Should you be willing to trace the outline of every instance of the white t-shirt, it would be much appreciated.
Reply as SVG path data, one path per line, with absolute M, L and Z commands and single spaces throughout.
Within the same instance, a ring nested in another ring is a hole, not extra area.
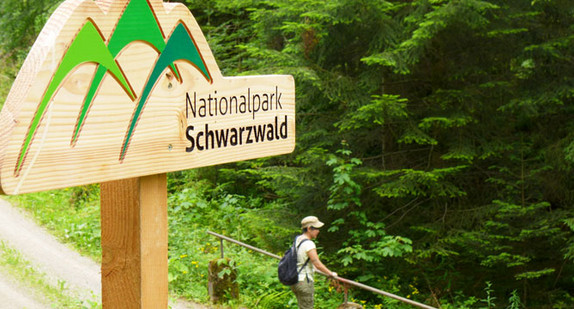
M 297 250 L 297 270 L 301 269 L 303 265 L 308 258 L 307 252 L 313 249 L 316 249 L 316 246 L 312 240 L 309 240 L 302 243 L 300 247 Z M 306 266 L 301 271 L 298 277 L 298 281 L 303 281 L 308 280 L 314 282 L 314 271 L 313 266 L 310 259 Z M 300 244 L 302 240 L 307 238 L 301 235 L 296 239 L 296 247 Z

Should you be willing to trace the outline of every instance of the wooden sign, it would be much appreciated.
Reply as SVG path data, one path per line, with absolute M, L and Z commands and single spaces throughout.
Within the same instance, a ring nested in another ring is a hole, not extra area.
M 292 152 L 295 145 L 295 90 L 293 77 L 280 75 L 223 77 L 200 28 L 187 8 L 182 4 L 164 3 L 160 0 L 66 0 L 54 13 L 38 37 L 15 82 L 0 115 L 0 189 L 8 195 L 131 178 Z

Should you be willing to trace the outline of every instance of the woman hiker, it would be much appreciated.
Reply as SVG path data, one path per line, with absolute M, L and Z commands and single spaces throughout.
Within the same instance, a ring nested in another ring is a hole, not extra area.
M 301 220 L 302 234 L 296 238 L 296 246 L 302 245 L 297 249 L 297 270 L 301 269 L 298 278 L 298 283 L 290 287 L 297 299 L 299 309 L 314 309 L 314 271 L 316 269 L 333 278 L 337 277 L 337 273 L 330 271 L 319 259 L 315 243 L 311 240 L 317 238 L 321 228 L 324 224 L 316 216 L 307 216 Z

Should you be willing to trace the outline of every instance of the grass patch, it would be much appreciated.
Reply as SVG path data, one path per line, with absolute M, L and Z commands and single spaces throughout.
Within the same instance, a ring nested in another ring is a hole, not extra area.
M 99 194 L 99 185 L 86 186 L 12 196 L 7 199 L 14 205 L 31 213 L 37 223 L 45 227 L 62 242 L 70 244 L 83 255 L 87 256 L 97 261 L 101 261 L 101 246 Z
M 51 283 L 47 275 L 35 269 L 31 263 L 22 256 L 20 252 L 10 247 L 4 242 L 0 240 L 0 268 L 2 272 L 9 275 L 19 282 L 33 290 L 35 295 L 38 295 L 40 300 L 50 304 L 54 308 L 101 308 L 101 305 L 94 301 L 85 301 L 79 300 L 70 295 L 65 282 L 59 280 L 55 286 Z

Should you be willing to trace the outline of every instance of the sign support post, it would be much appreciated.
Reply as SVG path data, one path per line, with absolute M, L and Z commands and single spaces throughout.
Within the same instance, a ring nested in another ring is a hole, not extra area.
M 103 308 L 168 308 L 168 232 L 167 209 L 167 185 L 166 174 L 155 175 L 101 183 L 101 236 L 102 252 L 102 300 Z

